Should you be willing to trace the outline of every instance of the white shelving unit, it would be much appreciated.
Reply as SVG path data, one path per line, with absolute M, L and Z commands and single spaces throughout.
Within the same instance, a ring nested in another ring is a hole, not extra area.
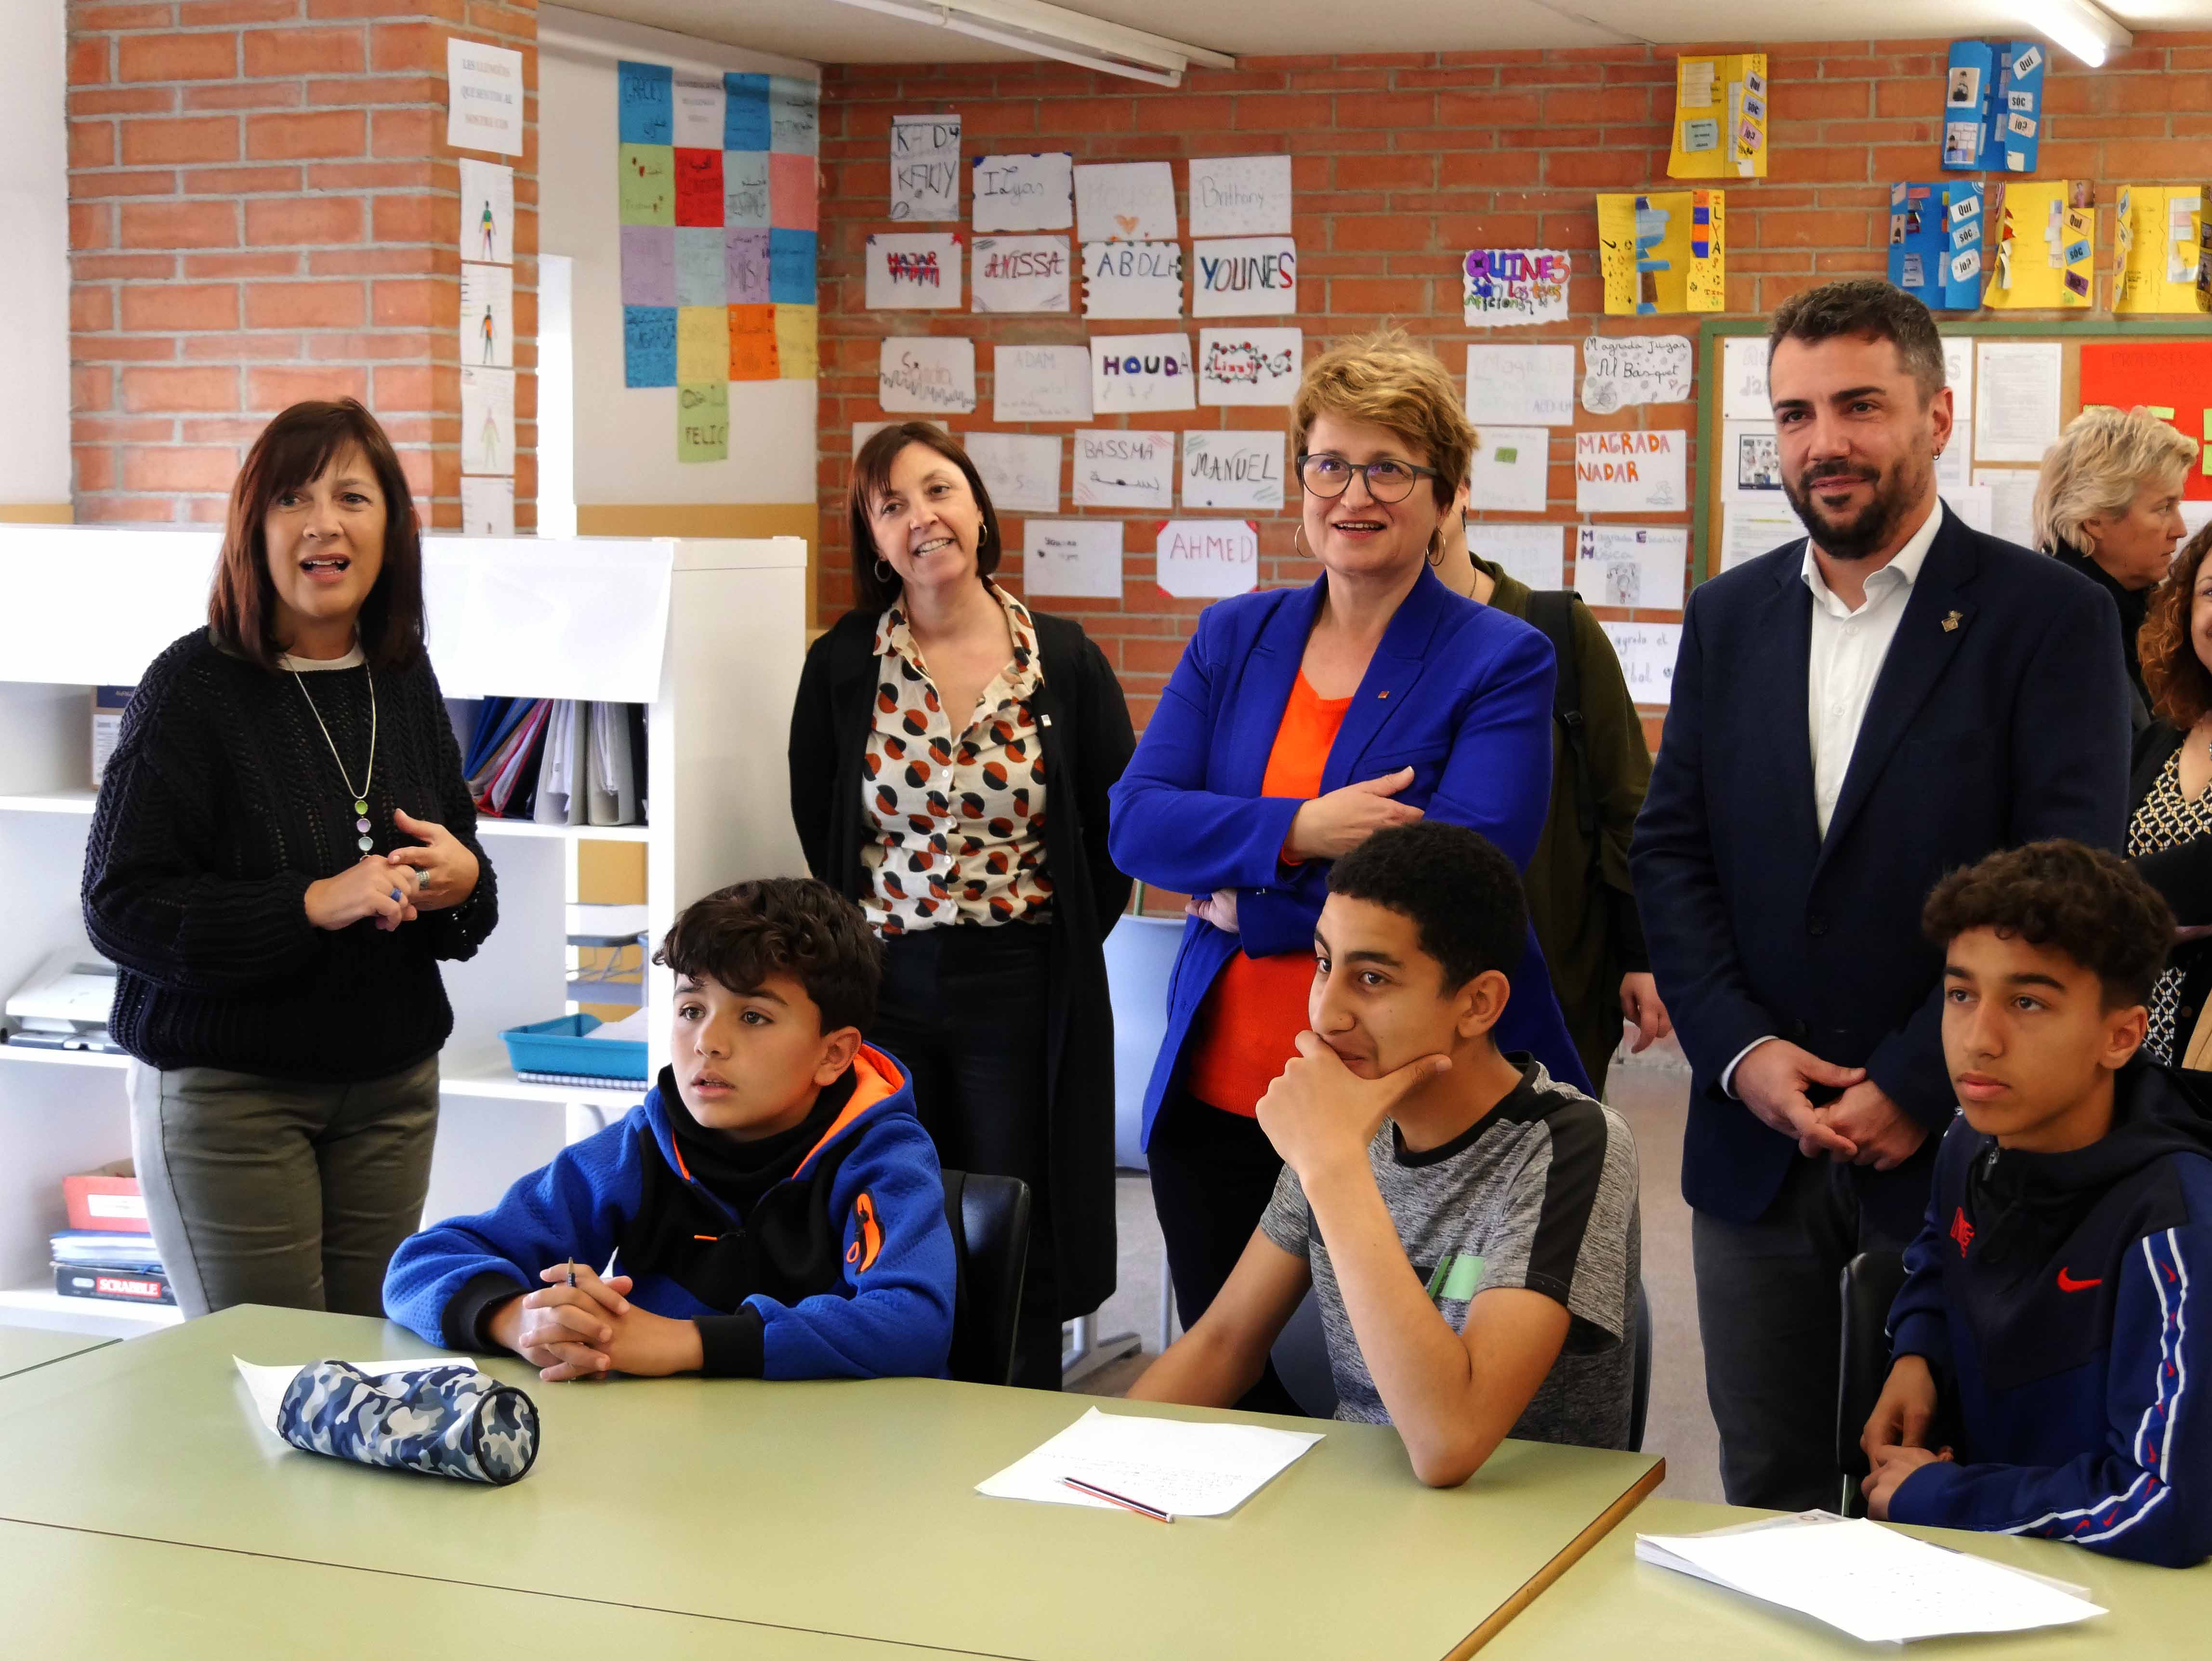
M 424 545 L 433 665 L 448 697 L 506 695 L 647 703 L 649 707 L 648 826 L 594 829 L 486 819 L 479 828 L 500 882 L 500 927 L 472 961 L 444 966 L 456 1027 L 441 1061 L 443 1102 L 427 1214 L 434 1217 L 489 1205 L 514 1178 L 635 1104 L 635 1092 L 526 1084 L 514 1079 L 498 1032 L 562 1013 L 568 998 L 564 913 L 578 841 L 642 843 L 647 851 L 648 924 L 657 939 L 683 904 L 723 883 L 805 870 L 789 817 L 784 740 L 805 646 L 805 545 L 800 539 L 430 538 Z M 171 640 L 203 622 L 217 537 L 189 528 L 0 526 L 0 994 L 15 989 L 49 952 L 81 934 L 78 891 L 91 812 L 90 688 L 131 683 Z M 175 1312 L 60 1297 L 52 1292 L 46 1235 L 64 1226 L 60 1178 L 130 1153 L 123 1057 L 0 1046 L 0 1322 L 126 1337 L 174 1321 Z M 654 1068 L 662 1062 L 669 977 L 657 970 L 646 977 Z

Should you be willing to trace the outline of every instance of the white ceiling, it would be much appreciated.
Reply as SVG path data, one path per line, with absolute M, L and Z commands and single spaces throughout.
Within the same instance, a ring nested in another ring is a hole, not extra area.
M 1398 0 L 1352 22 L 1339 0 L 1079 0 L 1067 9 L 1217 52 L 1256 55 L 1534 49 L 1648 41 L 1662 44 L 1924 38 L 2027 33 L 2033 0 L 1841 0 L 1835 4 L 1784 6 L 1769 0 Z M 941 63 L 1018 60 L 1024 54 L 939 28 L 911 23 L 831 0 L 563 0 L 571 8 L 761 52 L 824 63 Z M 2104 8 L 2130 29 L 2212 28 L 2212 0 L 2112 0 Z

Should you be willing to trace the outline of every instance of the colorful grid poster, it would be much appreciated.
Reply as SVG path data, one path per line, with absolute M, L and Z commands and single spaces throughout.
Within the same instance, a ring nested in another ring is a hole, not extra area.
M 669 66 L 625 60 L 618 65 L 619 222 L 626 386 L 682 387 L 678 409 L 712 410 L 719 402 L 708 388 L 734 381 L 816 377 L 818 90 L 812 82 L 788 77 L 732 73 L 713 81 L 678 76 Z M 715 447 L 678 428 L 681 459 L 714 459 Z

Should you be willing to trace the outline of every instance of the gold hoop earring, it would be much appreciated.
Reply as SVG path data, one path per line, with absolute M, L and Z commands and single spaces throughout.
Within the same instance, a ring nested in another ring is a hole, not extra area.
M 1440 528 L 1432 534 L 1430 548 L 1426 555 L 1426 563 L 1433 569 L 1440 569 L 1444 552 L 1444 541 Z
M 1294 551 L 1304 557 L 1316 558 L 1304 541 L 1302 519 L 1294 527 Z
M 874 574 L 878 584 L 888 586 L 894 579 L 896 575 L 893 569 L 884 559 L 878 557 L 875 563 Z

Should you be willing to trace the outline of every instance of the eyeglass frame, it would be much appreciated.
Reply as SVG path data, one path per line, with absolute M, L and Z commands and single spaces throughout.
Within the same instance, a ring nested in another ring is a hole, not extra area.
M 1333 453 L 1299 453 L 1294 459 L 1294 469 L 1299 476 L 1302 492 L 1326 501 L 1340 500 L 1348 492 L 1352 473 L 1361 475 L 1371 501 L 1384 505 L 1393 505 L 1410 499 L 1423 478 L 1432 481 L 1443 477 L 1438 470 L 1390 458 L 1358 465 Z M 1344 489 L 1332 494 L 1313 490 L 1307 482 L 1304 470 L 1306 460 L 1324 457 L 1340 462 L 1347 470 Z M 1375 488 L 1371 469 L 1380 464 L 1407 469 L 1414 477 L 1414 482 L 1402 496 L 1384 497 Z

